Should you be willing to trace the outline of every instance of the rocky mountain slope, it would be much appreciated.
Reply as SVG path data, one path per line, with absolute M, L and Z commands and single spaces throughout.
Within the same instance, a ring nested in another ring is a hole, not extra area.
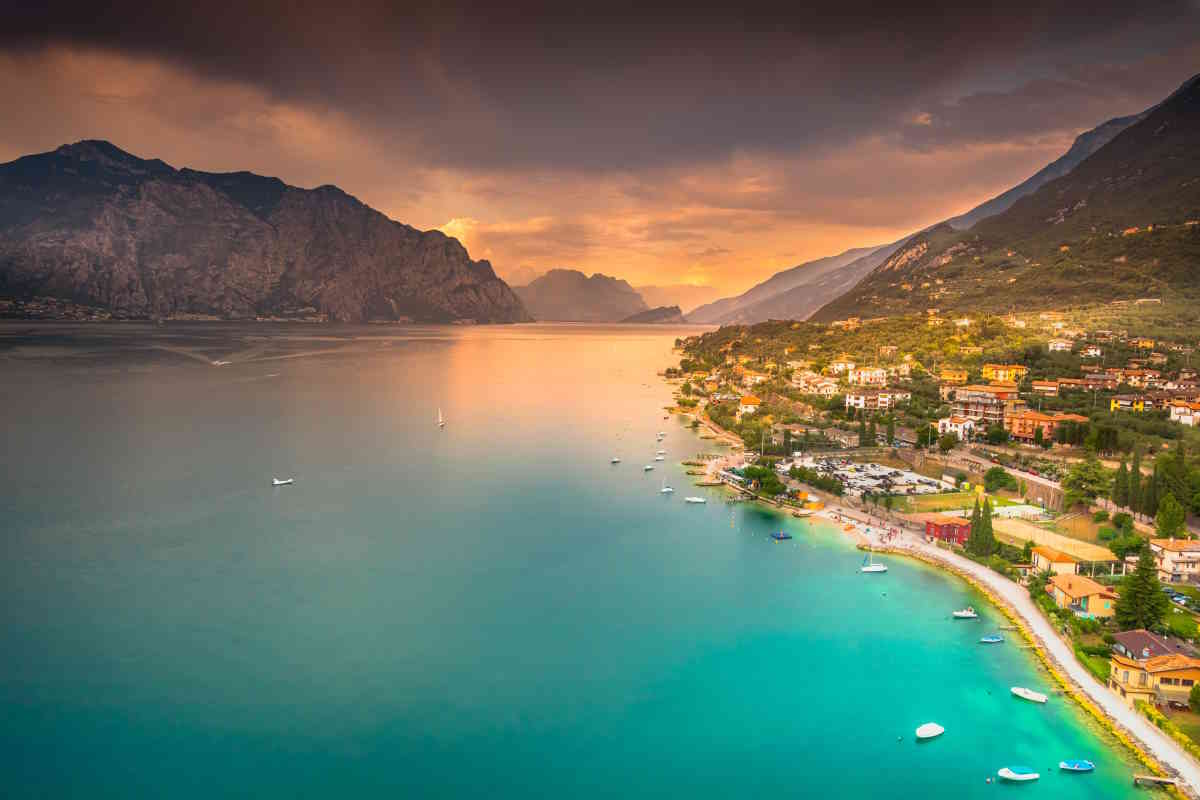
M 1067 173 L 1013 204 L 1008 210 L 960 232 L 945 224 L 913 237 L 850 292 L 821 309 L 813 319 L 828 320 L 849 316 L 872 317 L 932 309 L 974 312 L 999 312 L 1092 304 L 1159 296 L 1200 298 L 1200 106 L 1200 79 L 1198 75 Z
M 658 286 L 650 285 L 633 287 L 650 307 L 669 306 L 678 305 L 685 314 L 719 298 L 721 294 L 720 290 L 714 287 L 688 284 L 673 284 Z
M 525 286 L 515 287 L 515 291 L 535 319 L 549 321 L 617 322 L 649 308 L 644 300 L 626 281 L 597 273 L 589 277 L 576 270 L 554 269 Z
M 659 306 L 627 317 L 621 321 L 622 323 L 635 324 L 679 324 L 687 322 L 679 306 Z
M 381 320 L 511 322 L 530 319 L 519 299 L 485 261 L 473 261 L 459 242 L 438 232 L 424 232 L 392 220 L 331 185 L 307 190 L 247 172 L 219 174 L 174 168 L 159 160 L 143 160 L 102 141 L 84 141 L 0 165 L 0 297 L 22 299 L 53 297 L 131 317 L 162 318 L 184 315 L 208 315 L 223 318 L 294 316 L 341 321 Z

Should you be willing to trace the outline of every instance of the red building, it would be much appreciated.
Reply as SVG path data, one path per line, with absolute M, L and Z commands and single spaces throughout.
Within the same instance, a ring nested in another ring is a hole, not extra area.
M 971 526 L 969 521 L 961 518 L 941 515 L 933 515 L 926 520 L 926 534 L 928 538 L 938 539 L 956 544 L 961 546 L 965 544 L 970 534 Z

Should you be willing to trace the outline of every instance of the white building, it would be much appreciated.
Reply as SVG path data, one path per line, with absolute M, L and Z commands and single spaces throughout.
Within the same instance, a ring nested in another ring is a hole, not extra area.
M 850 359 L 846 356 L 842 356 L 830 364 L 829 368 L 833 374 L 841 374 L 853 370 L 856 366 L 856 362 Z
M 1070 352 L 1073 346 L 1071 340 L 1061 339 L 1053 339 L 1048 342 L 1048 348 L 1049 352 Z
M 967 441 L 973 437 L 975 430 L 975 423 L 972 419 L 965 417 L 952 415 L 938 420 L 937 427 L 939 435 L 943 435 L 947 433 L 954 433 L 960 441 Z
M 891 389 L 884 390 L 875 389 L 848 391 L 844 399 L 845 409 L 853 408 L 869 411 L 889 410 L 898 403 L 911 399 L 911 393 L 903 390 Z
M 887 371 L 879 367 L 856 367 L 848 370 L 848 379 L 851 384 L 862 386 L 885 386 L 887 382 Z
M 1176 400 L 1171 402 L 1169 409 L 1170 420 L 1188 426 L 1195 426 L 1200 420 L 1200 402 L 1189 402 L 1180 400 Z

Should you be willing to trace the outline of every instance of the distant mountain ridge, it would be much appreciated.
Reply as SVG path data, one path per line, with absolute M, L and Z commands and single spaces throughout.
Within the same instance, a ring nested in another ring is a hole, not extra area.
M 425 232 L 394 221 L 331 185 L 308 190 L 248 172 L 210 173 L 172 167 L 159 159 L 140 159 L 105 141 L 88 140 L 0 165 L 0 297 L 19 299 L 53 297 L 131 317 L 158 318 L 192 314 L 229 318 L 299 316 L 340 321 L 377 320 L 515 322 L 531 319 L 520 301 L 485 261 L 472 261 L 461 243 L 436 231 Z
M 578 270 L 554 269 L 525 286 L 515 287 L 515 291 L 535 319 L 549 321 L 616 322 L 649 309 L 646 303 L 627 281 L 598 273 L 588 276 Z
M 943 225 L 909 239 L 893 256 L 864 278 L 851 292 L 823 307 L 813 318 L 826 321 L 847 316 L 880 316 L 935 310 L 1002 312 L 1167 296 L 1200 300 L 1200 153 L 1200 76 L 1196 76 L 1061 177 L 1051 180 L 998 215 L 983 219 L 965 232 Z
M 658 286 L 654 285 L 634 286 L 635 290 L 640 294 L 649 307 L 654 307 L 678 305 L 682 310 L 686 314 L 720 297 L 721 291 L 714 287 L 703 285 L 680 284 Z
M 619 322 L 631 324 L 659 324 L 682 323 L 687 322 L 679 306 L 661 306 L 637 313 L 623 319 Z

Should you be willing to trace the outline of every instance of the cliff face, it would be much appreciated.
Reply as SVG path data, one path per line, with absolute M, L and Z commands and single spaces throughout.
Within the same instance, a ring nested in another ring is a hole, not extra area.
M 679 306 L 659 306 L 630 316 L 620 321 L 629 324 L 681 324 L 687 322 Z
M 645 301 L 626 281 L 597 273 L 589 277 L 576 270 L 554 269 L 524 287 L 516 287 L 516 292 L 536 319 L 554 321 L 615 322 L 648 309 Z
M 175 169 L 162 162 L 141 160 L 107 143 L 88 141 L 0 165 L 0 296 L 22 298 L 53 296 L 135 317 L 168 317 L 178 314 L 205 314 L 228 318 L 317 314 L 336 321 L 380 320 L 513 322 L 531 319 L 518 298 L 485 261 L 472 261 L 458 240 L 393 221 L 332 186 L 306 190 L 247 172 L 220 174 Z

